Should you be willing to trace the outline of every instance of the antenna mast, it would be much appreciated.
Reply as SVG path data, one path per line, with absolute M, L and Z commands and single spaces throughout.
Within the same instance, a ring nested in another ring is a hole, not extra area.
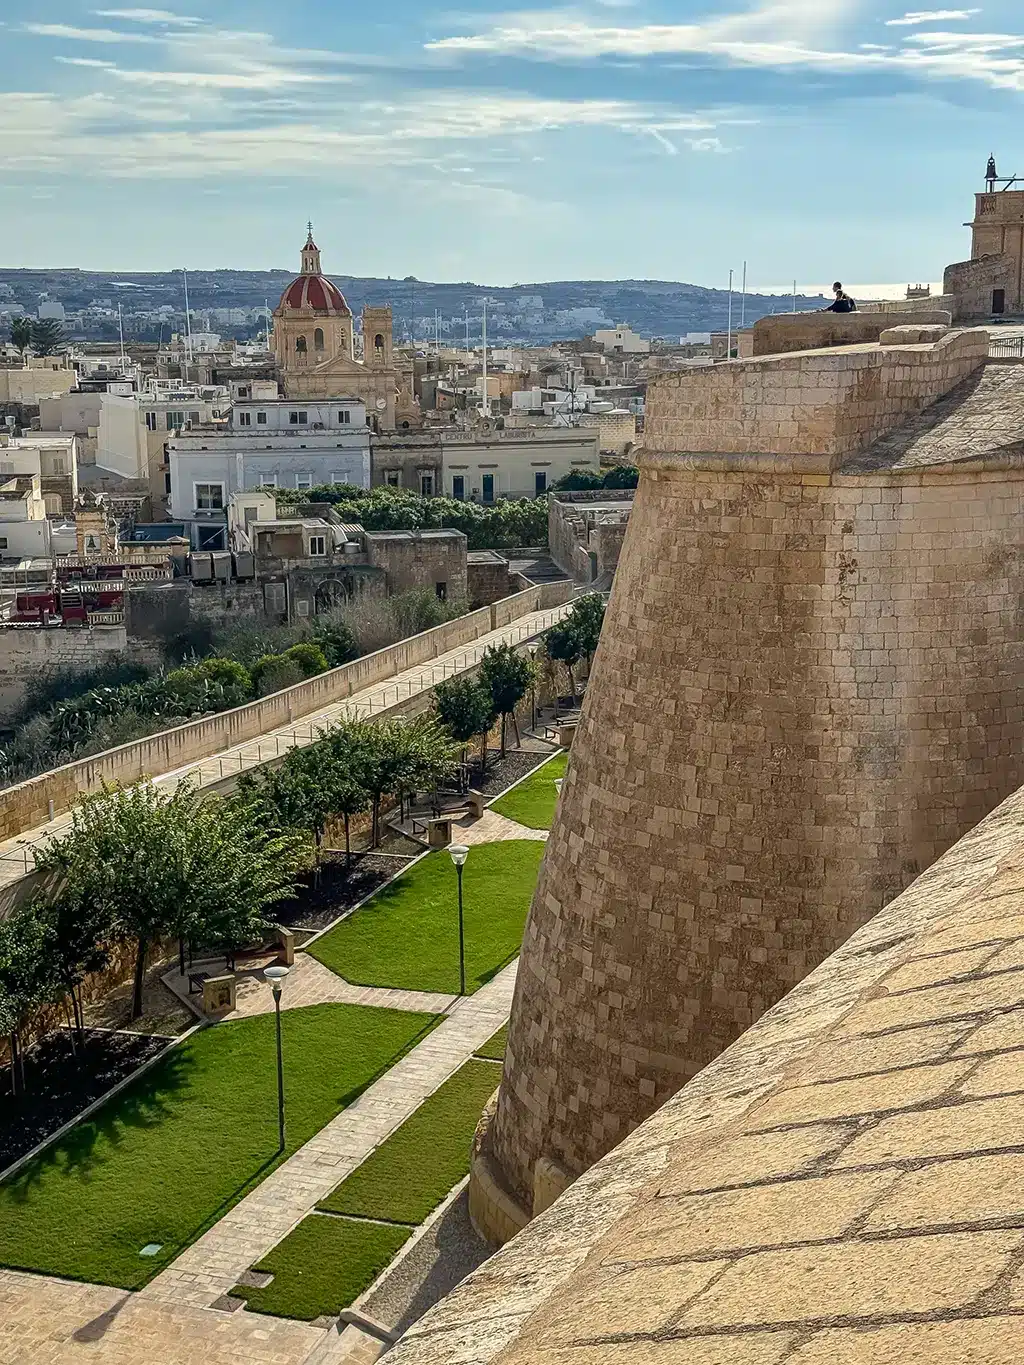
M 182 272 L 183 276 L 186 318 L 187 361 L 190 365 L 193 360 L 192 335 L 187 278 L 187 271 L 183 268 Z

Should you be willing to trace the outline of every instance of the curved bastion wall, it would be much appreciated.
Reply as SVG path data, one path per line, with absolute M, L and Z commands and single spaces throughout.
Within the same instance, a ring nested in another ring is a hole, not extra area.
M 985 361 L 975 333 L 959 333 L 933 345 L 804 354 L 725 366 L 695 384 L 673 375 L 653 385 L 640 483 L 568 773 L 525 935 L 502 1087 L 475 1157 L 473 1211 L 481 1230 L 502 1241 L 674 1093 L 1024 779 L 1024 618 L 1022 604 L 1024 462 L 1019 452 L 976 454 L 961 445 L 946 461 L 919 462 L 872 444 L 955 389 L 951 412 L 975 400 Z M 772 383 L 796 418 L 766 417 Z M 726 448 L 693 452 L 696 431 Z M 761 398 L 731 420 L 751 383 Z M 821 401 L 798 391 L 810 372 Z

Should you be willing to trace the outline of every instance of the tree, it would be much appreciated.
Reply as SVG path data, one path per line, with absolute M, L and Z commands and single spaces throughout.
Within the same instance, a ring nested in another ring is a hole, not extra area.
M 455 762 L 454 746 L 451 739 L 433 717 L 424 715 L 409 721 L 395 720 L 366 725 L 363 775 L 370 802 L 372 817 L 371 843 L 374 848 L 379 844 L 381 834 L 380 815 L 383 798 L 387 795 L 401 795 L 420 786 L 435 786 L 452 772 Z
M 482 658 L 479 672 L 480 682 L 489 691 L 494 714 L 501 716 L 501 752 L 503 757 L 506 751 L 506 730 L 507 718 L 511 716 L 516 733 L 517 744 L 521 739 L 514 710 L 536 679 L 536 667 L 532 659 L 520 653 L 509 643 L 487 648 Z
M 302 641 L 286 649 L 282 657 L 296 664 L 301 671 L 304 677 L 308 678 L 327 671 L 329 666 L 328 661 L 323 650 L 317 642 L 307 641 Z
M 303 681 L 305 675 L 299 664 L 284 655 L 264 655 L 253 664 L 251 671 L 253 685 L 258 696 L 263 697 L 291 686 Z
M 587 658 L 588 666 L 597 648 L 605 616 L 606 608 L 603 597 L 596 592 L 578 598 L 564 622 L 576 633 L 581 653 Z
M 434 690 L 434 709 L 439 721 L 463 748 L 461 761 L 465 762 L 465 745 L 478 734 L 481 738 L 482 771 L 486 774 L 487 736 L 496 718 L 490 689 L 477 680 L 466 677 L 455 677 L 438 684 Z
M 351 844 L 350 823 L 351 817 L 362 814 L 370 807 L 371 799 L 368 782 L 367 726 L 362 721 L 344 721 L 325 733 L 323 743 L 330 749 L 335 765 L 335 774 L 332 784 L 333 814 L 343 817 L 345 836 L 346 866 L 351 866 Z
M 23 357 L 32 340 L 32 324 L 30 319 L 26 317 L 18 317 L 13 319 L 10 326 L 11 340 L 13 344 L 19 351 Z
M 103 906 L 77 893 L 74 883 L 62 877 L 54 880 L 50 888 L 36 897 L 32 908 L 44 931 L 43 949 L 57 988 L 66 1001 L 70 1001 L 75 1033 L 80 1041 L 85 1030 L 81 986 L 87 976 L 103 969 L 109 963 L 112 926 L 104 912 Z
M 223 942 L 227 933 L 238 935 L 246 924 L 255 929 L 266 906 L 288 894 L 301 858 L 301 840 L 261 826 L 244 804 L 202 799 L 188 782 L 182 782 L 171 792 L 145 783 L 130 787 L 107 787 L 86 797 L 73 809 L 71 830 L 36 853 L 37 865 L 64 878 L 65 894 L 91 904 L 106 917 L 116 935 L 135 943 L 135 964 L 132 1018 L 142 1014 L 145 971 L 150 948 L 168 938 L 197 942 Z
M 568 674 L 571 694 L 575 695 L 575 678 L 572 667 L 584 656 L 579 633 L 566 621 L 548 629 L 544 637 L 545 648 L 549 658 L 564 665 Z
M 53 319 L 41 319 L 31 323 L 30 339 L 32 348 L 37 356 L 48 356 L 59 352 L 64 346 L 66 342 L 66 335 L 60 323 Z
M 0 922 L 0 1032 L 7 1036 L 9 1042 L 12 1095 L 16 1095 L 25 1088 L 24 1049 L 22 1043 L 22 1034 L 35 1009 L 52 995 L 53 982 L 44 949 L 45 935 L 43 927 L 30 906 L 17 910 L 9 919 Z

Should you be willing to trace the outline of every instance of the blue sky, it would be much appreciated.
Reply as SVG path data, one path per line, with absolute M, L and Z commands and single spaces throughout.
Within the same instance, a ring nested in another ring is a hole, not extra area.
M 599 0 L 522 10 L 404 0 L 375 4 L 313 0 L 182 0 L 182 9 L 121 7 L 117 1 L 39 0 L 16 15 L 7 0 L 0 29 L 0 264 L 118 269 L 292 266 L 310 216 L 331 272 L 509 283 L 558 278 L 669 278 L 718 285 L 747 258 L 751 283 L 936 280 L 946 262 L 969 254 L 964 228 L 990 150 L 1005 174 L 1024 169 L 1024 149 L 1013 140 L 1024 102 L 1024 13 L 1019 0 L 915 11 L 881 0 Z

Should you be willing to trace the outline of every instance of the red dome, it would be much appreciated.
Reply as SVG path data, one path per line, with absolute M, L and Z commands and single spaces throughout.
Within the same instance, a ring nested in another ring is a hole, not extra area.
M 351 315 L 351 311 L 341 291 L 325 276 L 318 274 L 304 274 L 295 279 L 284 291 L 279 305 L 281 309 L 309 311 L 331 315 Z

